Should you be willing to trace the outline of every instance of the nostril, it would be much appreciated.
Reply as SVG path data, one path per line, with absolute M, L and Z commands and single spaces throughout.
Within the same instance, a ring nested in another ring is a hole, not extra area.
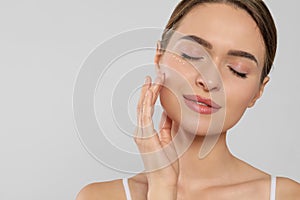
M 207 91 L 219 90 L 220 89 L 219 84 L 215 81 L 209 80 L 205 81 L 202 79 L 200 80 L 198 79 L 196 84 L 204 90 Z
M 203 82 L 198 82 L 198 84 L 204 88 L 208 88 L 206 86 Z
M 205 90 L 208 90 L 208 88 L 206 84 L 205 84 L 203 80 L 197 80 L 196 83 L 197 85 Z

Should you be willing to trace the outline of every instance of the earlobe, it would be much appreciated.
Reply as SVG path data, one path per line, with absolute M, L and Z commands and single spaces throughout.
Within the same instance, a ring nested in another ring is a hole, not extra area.
M 268 82 L 269 82 L 270 78 L 269 76 L 266 76 L 260 86 L 260 89 L 259 90 L 252 100 L 248 106 L 248 108 L 250 108 L 254 106 L 256 102 L 262 95 L 264 91 L 264 89 Z

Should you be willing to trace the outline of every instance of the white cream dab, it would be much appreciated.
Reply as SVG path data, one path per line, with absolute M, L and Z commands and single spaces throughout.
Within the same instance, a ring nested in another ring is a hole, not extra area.
M 181 59 L 177 57 L 179 56 L 173 55 L 172 56 L 173 58 L 180 63 L 184 65 L 187 63 L 185 62 Z

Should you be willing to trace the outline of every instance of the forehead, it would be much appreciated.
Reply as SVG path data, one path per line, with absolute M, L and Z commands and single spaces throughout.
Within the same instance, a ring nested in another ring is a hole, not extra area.
M 202 38 L 211 43 L 213 47 L 212 51 L 217 54 L 225 53 L 229 50 L 240 50 L 248 52 L 258 57 L 259 65 L 263 67 L 265 48 L 261 34 L 255 22 L 247 12 L 239 8 L 234 7 L 230 5 L 218 3 L 210 3 L 208 4 L 202 4 L 197 6 L 184 16 L 176 30 L 177 31 L 184 35 L 195 35 Z

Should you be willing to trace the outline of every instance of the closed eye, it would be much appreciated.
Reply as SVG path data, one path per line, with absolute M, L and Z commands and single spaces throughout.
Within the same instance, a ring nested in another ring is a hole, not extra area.
M 190 56 L 184 53 L 181 53 L 181 57 L 184 57 L 182 58 L 195 61 L 200 60 L 201 60 L 205 57 L 196 57 Z
M 246 73 L 242 73 L 237 71 L 230 67 L 229 66 L 230 71 L 235 75 L 239 77 L 244 79 L 247 78 L 247 74 Z

